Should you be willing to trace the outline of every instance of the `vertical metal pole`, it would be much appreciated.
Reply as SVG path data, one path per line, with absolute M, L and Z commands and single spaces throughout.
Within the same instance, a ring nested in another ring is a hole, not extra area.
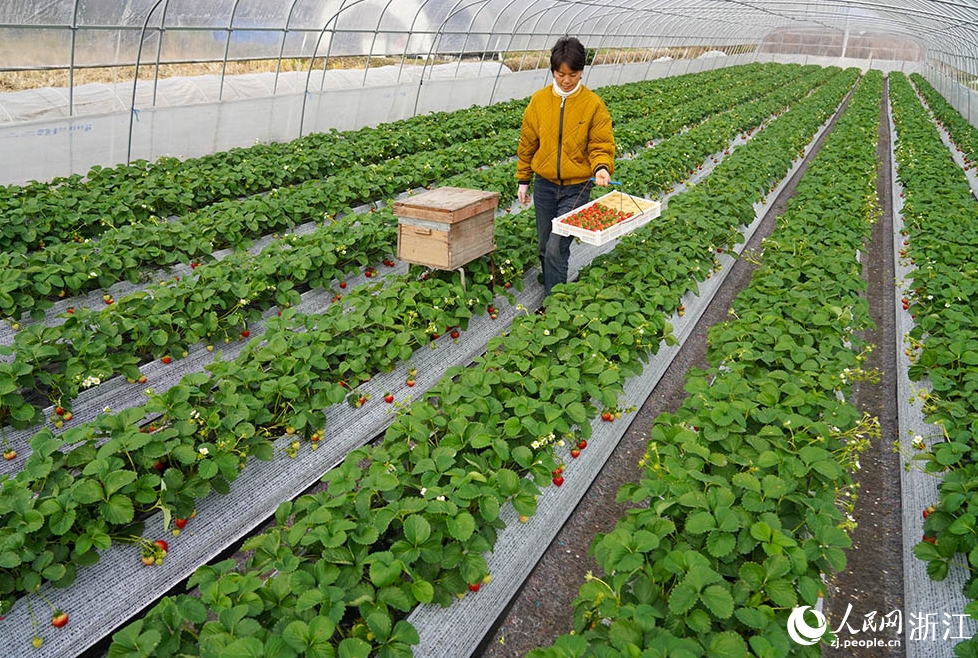
M 346 7 L 347 0 L 343 0 L 338 11 L 331 16 L 325 23 L 317 39 L 315 47 L 310 57 L 310 60 L 303 97 L 302 107 L 300 116 L 299 137 L 303 135 L 303 129 L 307 100 L 310 94 L 309 88 L 315 59 L 320 47 L 322 39 L 330 24 L 337 20 L 340 14 L 347 9 L 367 0 L 356 0 Z M 325 74 L 325 68 L 328 64 L 328 61 L 324 63 L 324 76 Z
M 158 41 L 156 62 L 155 63 L 153 87 L 152 106 L 156 106 L 160 65 L 162 54 L 162 46 L 165 29 L 165 21 L 168 8 L 169 0 L 164 0 L 164 7 L 161 15 L 159 36 Z
M 229 54 L 231 39 L 233 33 L 234 23 L 234 17 L 240 0 L 235 0 L 229 16 L 222 67 L 221 80 L 220 78 L 218 101 L 222 101 L 223 97 L 223 91 Z
M 510 35 L 509 43 L 504 51 L 508 52 L 511 48 L 517 33 L 531 7 L 525 7 L 518 18 L 514 21 Z M 499 76 L 497 75 L 492 88 L 489 99 L 491 105 L 494 101 L 498 85 Z M 521 56 L 519 69 L 522 73 L 523 68 L 523 64 L 526 58 L 526 53 L 528 49 L 524 48 Z M 541 10 L 540 15 L 544 14 Z
M 134 72 L 132 99 L 130 109 L 130 115 L 128 139 L 127 164 L 131 163 L 131 159 L 133 132 L 133 126 L 136 110 L 135 106 L 138 80 L 138 74 L 143 42 L 149 21 L 155 11 L 165 0 L 157 0 L 147 14 L 140 32 L 139 42 L 138 46 Z
M 381 24 L 388 10 L 391 6 L 394 0 L 388 0 L 388 1 L 384 8 L 380 13 L 375 29 L 371 45 L 366 55 L 366 59 L 362 84 L 364 88 L 367 83 L 367 77 L 369 69 L 371 56 L 374 51 L 380 30 Z
M 446 24 L 455 14 L 464 0 L 457 0 L 440 24 L 433 37 L 430 45 L 428 54 L 425 60 L 422 64 L 422 69 L 419 78 L 419 82 L 415 98 L 413 112 L 413 116 L 417 116 L 421 90 L 424 80 L 425 71 L 428 65 L 428 61 L 433 59 L 437 43 L 441 37 L 442 31 Z M 473 4 L 483 1 L 481 0 L 473 0 Z
M 69 98 L 68 102 L 69 108 L 69 116 L 74 116 L 73 105 L 74 80 L 75 64 L 75 50 L 77 43 L 78 17 L 79 0 L 75 0 L 72 14 L 70 48 L 70 54 L 68 91 Z
M 293 1 L 287 16 L 286 22 L 282 30 L 283 33 L 279 56 L 277 61 L 272 93 L 273 97 L 277 92 L 277 88 L 280 76 L 282 60 L 284 56 L 284 52 L 291 22 L 296 6 L 299 0 L 293 0 Z

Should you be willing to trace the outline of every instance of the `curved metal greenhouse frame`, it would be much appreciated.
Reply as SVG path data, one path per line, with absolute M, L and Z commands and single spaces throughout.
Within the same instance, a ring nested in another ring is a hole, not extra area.
M 470 98 L 471 103 L 492 103 L 517 93 L 505 78 L 526 68 L 545 69 L 547 52 L 558 35 L 574 34 L 602 58 L 597 63 L 620 68 L 615 76 L 598 76 L 602 85 L 630 76 L 624 68 L 640 63 L 650 75 L 663 59 L 688 60 L 705 55 L 737 55 L 722 65 L 780 57 L 796 61 L 890 69 L 910 65 L 921 72 L 973 122 L 971 97 L 978 75 L 978 2 L 947 0 L 758 0 L 748 3 L 732 0 L 413 0 L 49 0 L 43 3 L 0 2 L 0 75 L 42 70 L 66 71 L 65 89 L 47 89 L 44 102 L 56 106 L 45 113 L 36 108 L 20 109 L 21 99 L 0 92 L 0 123 L 31 124 L 55 110 L 62 121 L 123 109 L 128 113 L 127 161 L 132 159 L 134 133 L 142 111 L 181 106 L 218 106 L 259 96 L 280 108 L 280 115 L 269 122 L 287 124 L 292 137 L 324 128 L 320 115 L 338 113 L 323 99 L 329 90 L 396 87 L 387 116 L 375 107 L 363 123 L 429 110 L 425 86 L 435 78 L 461 81 L 478 75 L 489 94 Z M 79 84 L 81 71 L 107 66 L 117 82 L 99 90 L 111 96 L 111 110 L 87 101 L 92 85 Z M 212 65 L 217 71 L 184 79 L 183 91 L 164 90 L 166 64 Z M 232 74 L 233 63 L 262 61 L 270 79 L 254 82 L 254 91 L 241 91 L 242 75 Z M 869 33 L 906 46 L 905 51 L 868 54 L 860 39 Z M 336 64 L 355 60 L 355 72 L 346 71 L 342 83 L 334 81 Z M 281 139 L 283 132 L 258 133 L 256 139 Z M 667 74 L 682 73 L 677 63 Z
M 644 49 L 691 42 L 715 44 L 718 48 L 736 42 L 760 43 L 775 30 L 819 28 L 844 33 L 873 29 L 922 42 L 928 57 L 970 76 L 978 76 L 978 3 L 938 0 L 756 1 L 748 4 L 731 0 L 617 0 L 603 4 L 585 0 L 535 0 L 529 3 L 506 0 L 298 0 L 282 3 L 271 0 L 217 0 L 205 3 L 188 0 L 53 0 L 38 8 L 37 3 L 6 3 L 0 9 L 0 42 L 21 45 L 33 41 L 36 47 L 0 50 L 0 70 L 66 68 L 70 96 L 77 69 L 95 66 L 132 66 L 145 56 L 141 42 L 151 35 L 157 40 L 150 62 L 154 67 L 173 62 L 219 62 L 222 80 L 216 100 L 222 100 L 229 61 L 256 58 L 274 60 L 279 71 L 283 59 L 317 56 L 347 57 L 406 56 L 421 41 L 430 57 L 465 53 L 541 49 L 557 34 L 574 33 L 599 48 Z M 392 13 L 413 17 L 398 30 L 388 25 Z M 331 34 L 325 53 L 320 51 L 324 34 Z M 333 38 L 357 34 L 369 35 L 369 39 Z M 401 50 L 389 46 L 397 40 L 405 44 Z

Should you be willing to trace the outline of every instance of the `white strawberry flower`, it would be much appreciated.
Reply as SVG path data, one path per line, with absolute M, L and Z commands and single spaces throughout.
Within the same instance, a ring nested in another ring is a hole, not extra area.
M 545 329 L 543 332 L 544 337 L 545 336 L 549 336 L 550 334 L 550 333 L 549 329 Z
M 420 491 L 420 494 L 422 497 L 425 496 L 427 489 L 424 487 L 422 487 Z
M 203 446 L 198 449 L 199 456 L 203 457 L 209 455 L 209 449 L 205 446 Z

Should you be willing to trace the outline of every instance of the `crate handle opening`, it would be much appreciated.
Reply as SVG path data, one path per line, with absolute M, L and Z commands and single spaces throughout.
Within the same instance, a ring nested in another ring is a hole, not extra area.
M 415 227 L 414 230 L 416 234 L 420 235 L 424 235 L 426 236 L 431 235 L 431 229 L 429 228 Z

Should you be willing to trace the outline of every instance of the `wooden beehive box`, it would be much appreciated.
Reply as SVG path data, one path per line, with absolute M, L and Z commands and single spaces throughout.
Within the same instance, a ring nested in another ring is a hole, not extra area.
M 398 219 L 398 257 L 404 261 L 439 269 L 454 270 L 477 258 L 494 250 L 494 213 L 498 203 L 499 193 L 480 190 L 454 187 L 441 187 L 395 202 L 393 210 Z

